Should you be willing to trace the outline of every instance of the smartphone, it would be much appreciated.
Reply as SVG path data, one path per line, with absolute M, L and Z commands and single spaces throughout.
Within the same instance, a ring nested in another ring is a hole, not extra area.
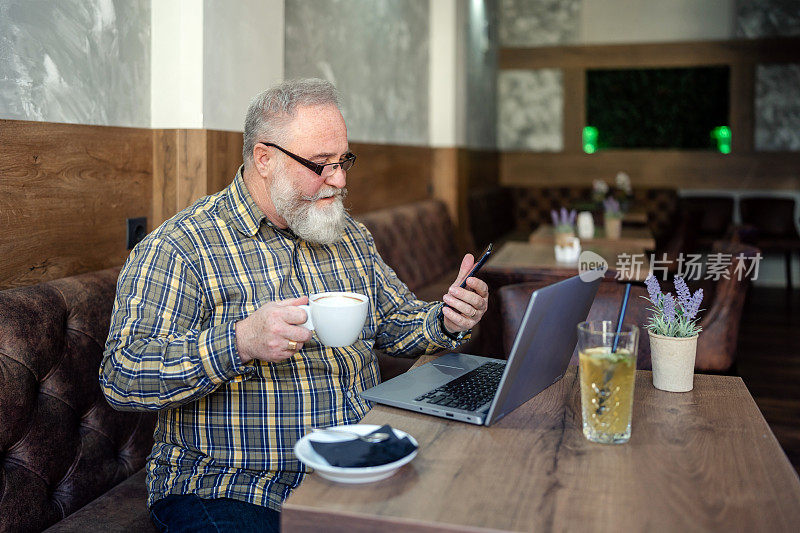
M 488 259 L 492 252 L 493 248 L 493 243 L 489 243 L 487 247 L 482 254 L 466 277 L 464 279 L 460 285 L 461 288 L 466 288 L 466 281 L 469 277 L 473 277 L 481 268 Z

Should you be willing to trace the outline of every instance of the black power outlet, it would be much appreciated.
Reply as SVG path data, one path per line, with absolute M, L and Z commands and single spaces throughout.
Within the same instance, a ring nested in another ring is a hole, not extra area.
M 127 249 L 130 250 L 147 235 L 147 217 L 140 217 L 138 218 L 127 218 Z

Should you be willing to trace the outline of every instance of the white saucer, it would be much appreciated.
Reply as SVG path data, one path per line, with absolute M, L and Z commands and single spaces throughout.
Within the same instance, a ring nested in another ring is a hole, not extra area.
M 314 469 L 321 477 L 336 482 L 353 484 L 373 482 L 387 478 L 394 474 L 399 468 L 408 463 L 416 457 L 418 449 L 404 457 L 388 464 L 370 467 L 349 468 L 332 466 L 314 450 L 310 443 L 311 437 L 317 442 L 337 442 L 350 440 L 354 438 L 346 435 L 336 435 L 332 433 L 317 432 L 307 434 L 298 441 L 294 447 L 294 452 L 298 459 L 306 465 Z M 335 427 L 363 435 L 373 432 L 382 426 L 359 424 L 357 425 L 343 425 Z M 398 438 L 408 437 L 414 445 L 418 446 L 417 441 L 410 435 L 400 430 L 392 428 Z

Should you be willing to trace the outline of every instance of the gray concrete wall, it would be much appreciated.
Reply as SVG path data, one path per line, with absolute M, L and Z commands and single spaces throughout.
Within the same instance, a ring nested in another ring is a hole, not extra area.
M 104 125 L 150 127 L 150 0 L 0 0 L 0 118 Z
M 359 142 L 425 145 L 428 141 L 428 47 L 429 43 L 428 2 L 416 0 L 285 0 L 285 75 L 287 79 L 301 77 L 318 77 L 334 82 L 341 94 L 341 102 L 350 140 Z
M 500 0 L 499 34 L 501 46 L 540 46 L 566 44 L 628 43 L 770 37 L 800 35 L 800 2 L 795 0 L 724 0 L 699 2 L 695 0 L 565 0 Z M 559 151 L 563 145 L 563 89 L 559 76 L 548 70 L 537 71 L 503 71 L 498 74 L 498 144 L 501 149 L 517 149 L 535 151 Z M 800 92 L 800 64 L 788 65 L 759 65 L 756 72 L 755 129 L 754 141 L 757 151 L 800 151 L 800 108 L 797 97 Z
M 467 23 L 465 55 L 466 79 L 466 94 L 465 133 L 466 145 L 471 148 L 488 149 L 497 149 L 497 74 L 499 42 L 498 25 L 499 14 L 498 5 L 495 0 L 483 0 L 479 2 L 470 1 Z

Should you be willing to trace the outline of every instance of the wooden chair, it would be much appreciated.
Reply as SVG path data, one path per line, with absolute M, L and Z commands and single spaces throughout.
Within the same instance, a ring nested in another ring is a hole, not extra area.
M 743 231 L 741 235 L 750 235 L 742 238 L 766 252 L 779 252 L 784 254 L 787 290 L 791 291 L 792 287 L 791 256 L 794 251 L 800 252 L 800 235 L 796 226 L 795 205 L 796 201 L 791 198 L 759 197 L 752 197 L 740 199 L 740 210 L 742 225 L 755 231 Z
M 679 211 L 681 218 L 692 219 L 692 225 L 690 229 L 693 237 L 692 247 L 683 251 L 692 253 L 696 249 L 706 250 L 710 249 L 716 241 L 728 238 L 734 221 L 734 198 L 730 196 L 701 196 L 697 197 L 684 197 L 679 200 Z

